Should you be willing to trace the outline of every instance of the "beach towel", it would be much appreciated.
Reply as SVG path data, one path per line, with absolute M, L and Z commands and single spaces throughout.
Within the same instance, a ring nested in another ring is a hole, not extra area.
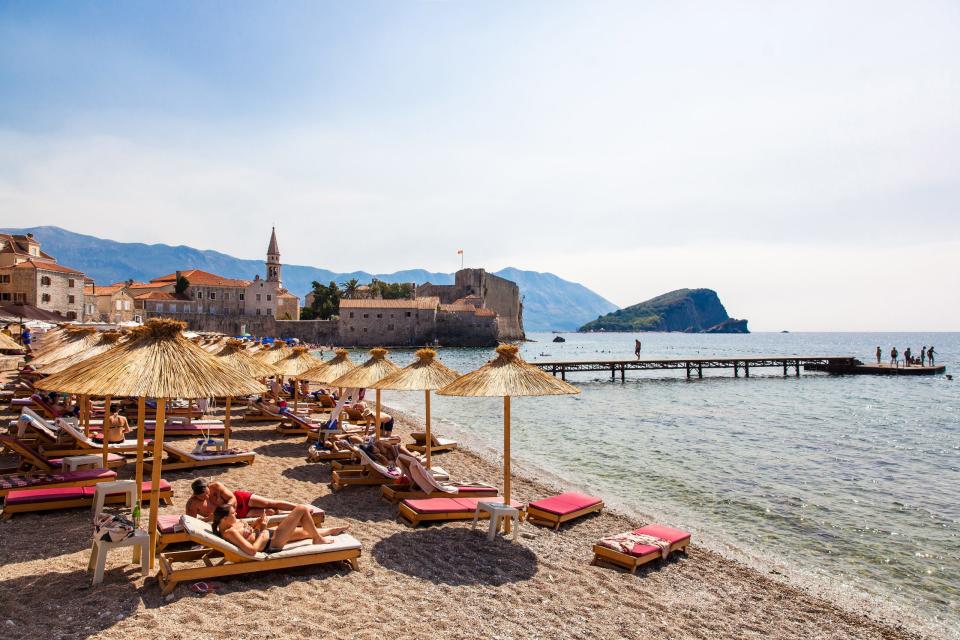
M 401 454 L 398 458 L 398 461 L 406 462 L 408 466 L 412 481 L 423 491 L 428 494 L 437 491 L 448 493 L 458 493 L 458 487 L 439 483 L 427 469 L 422 464 L 419 460 L 405 454 Z
M 669 541 L 649 535 L 630 532 L 607 537 L 601 540 L 597 543 L 599 546 L 630 555 L 636 555 L 633 550 L 638 546 L 653 546 L 659 548 L 661 556 L 664 560 L 668 557 L 671 545 Z

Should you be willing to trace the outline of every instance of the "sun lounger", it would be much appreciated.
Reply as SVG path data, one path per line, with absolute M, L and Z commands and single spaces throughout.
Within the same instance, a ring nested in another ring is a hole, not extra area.
M 527 509 L 527 520 L 532 523 L 550 526 L 556 529 L 563 523 L 603 509 L 604 505 L 603 501 L 599 498 L 573 492 L 569 492 L 538 501 L 529 503 Z
M 46 398 L 36 393 L 26 398 L 16 398 L 11 401 L 11 406 L 19 408 L 30 408 L 47 418 L 54 419 L 60 416 L 63 412 L 49 403 Z
M 234 450 L 219 453 L 212 451 L 201 454 L 180 448 L 168 443 L 164 443 L 163 448 L 166 453 L 166 457 L 162 464 L 162 471 L 168 471 L 199 468 L 203 467 L 236 464 L 253 464 L 257 455 L 253 452 Z M 147 472 L 152 469 L 152 461 L 145 461 L 144 467 Z
M 308 411 L 302 408 L 294 412 L 292 406 L 287 408 L 287 412 L 281 413 L 278 407 L 264 402 L 250 402 L 243 416 L 243 420 L 247 422 L 264 422 L 281 421 L 285 419 L 288 413 L 296 413 L 302 416 L 308 416 Z
M 49 421 L 29 407 L 22 407 L 20 415 L 17 420 L 9 422 L 9 431 L 16 434 L 17 438 L 22 440 L 26 439 L 35 440 L 39 443 L 48 444 L 54 444 L 60 441 L 60 427 L 54 422 Z
M 159 515 L 157 525 L 158 532 L 157 545 L 157 553 L 161 552 L 167 547 L 173 544 L 189 542 L 189 537 L 181 522 L 181 515 Z M 323 510 L 316 507 L 311 507 L 314 524 L 318 526 L 322 525 L 325 515 Z M 286 512 L 267 517 L 268 527 L 274 528 L 287 516 Z M 258 518 L 244 518 L 240 520 L 253 524 Z
M 277 428 L 278 432 L 285 435 L 301 435 L 308 436 L 316 434 L 319 435 L 323 430 L 327 422 L 326 415 L 323 421 L 316 421 L 305 415 L 297 413 L 286 412 L 282 414 L 281 421 Z M 340 430 L 329 430 L 328 433 L 338 433 Z
M 498 488 L 478 483 L 455 483 L 447 481 L 438 481 L 423 464 L 418 460 L 412 458 L 409 462 L 410 478 L 405 484 L 381 485 L 381 494 L 384 498 L 393 503 L 403 499 L 420 499 L 450 497 L 461 497 L 470 498 L 493 497 L 498 494 Z
M 93 505 L 95 494 L 95 487 L 79 487 L 49 488 L 16 490 L 9 492 L 5 499 L 1 519 L 7 520 L 17 513 L 26 513 L 84 507 L 89 508 Z M 161 504 L 172 504 L 172 488 L 167 481 L 161 479 L 159 497 Z M 106 495 L 105 504 L 123 504 L 127 500 L 125 491 Z M 142 485 L 142 501 L 147 501 L 151 498 L 152 484 L 146 480 Z
M 4 497 L 11 491 L 23 489 L 73 487 L 80 487 L 91 486 L 101 482 L 116 480 L 117 473 L 109 469 L 84 469 L 79 471 L 65 472 L 41 473 L 34 474 L 26 473 L 20 473 L 0 476 L 0 497 Z
M 431 453 L 440 453 L 457 449 L 458 444 L 455 440 L 439 437 L 431 434 Z M 419 452 L 426 452 L 426 436 L 425 432 L 414 432 L 410 434 L 414 441 L 413 444 L 405 445 L 409 450 Z
M 314 545 L 308 540 L 288 544 L 279 552 L 267 554 L 261 552 L 254 555 L 247 554 L 234 545 L 214 534 L 208 524 L 185 515 L 180 518 L 189 541 L 202 545 L 200 549 L 176 552 L 164 552 L 159 555 L 160 573 L 158 577 L 163 596 L 172 592 L 179 582 L 214 579 L 235 575 L 336 562 L 347 562 L 352 569 L 359 569 L 359 559 L 362 548 L 358 540 L 346 533 L 335 536 L 332 544 Z M 179 563 L 194 563 L 191 568 L 177 568 Z M 221 558 L 223 562 L 216 564 L 212 561 Z M 196 566 L 197 561 L 204 561 L 204 565 Z
M 52 458 L 47 457 L 26 444 L 10 436 L 0 436 L 0 449 L 6 449 L 20 457 L 20 465 L 13 471 L 24 472 L 34 471 L 46 473 L 50 473 L 62 470 L 64 457 Z M 125 465 L 126 459 L 122 456 L 114 454 L 109 454 L 107 468 L 118 468 Z
M 222 436 L 226 430 L 222 420 L 212 419 L 194 420 L 188 423 L 182 418 L 173 418 L 165 421 L 164 432 L 165 437 L 192 436 Z M 144 431 L 146 435 L 153 435 L 156 427 L 156 422 L 152 420 L 145 420 Z M 92 433 L 102 433 L 102 424 L 91 423 L 90 429 Z M 94 441 L 100 440 L 95 435 Z
M 477 503 L 481 501 L 496 501 L 491 498 L 458 498 L 444 497 L 442 498 L 416 499 L 402 500 L 399 505 L 399 510 L 398 514 L 401 520 L 413 527 L 422 522 L 433 521 L 472 520 L 476 512 Z M 519 510 L 522 518 L 523 512 L 523 503 L 511 502 L 511 506 Z M 489 512 L 481 512 L 479 518 L 489 518 Z
M 654 560 L 664 560 L 675 551 L 681 551 L 686 555 L 691 537 L 690 533 L 657 524 L 652 524 L 629 532 L 601 540 L 593 546 L 594 556 L 592 564 L 609 563 L 628 569 L 630 573 L 634 573 L 638 567 Z M 660 545 L 649 543 L 643 538 L 638 541 L 633 538 L 636 534 L 660 541 Z
M 54 454 L 59 456 L 97 454 L 102 452 L 102 438 L 98 441 L 87 437 L 83 432 L 70 418 L 58 418 L 54 424 L 59 430 L 59 442 L 55 444 L 43 444 L 40 450 L 46 454 Z M 137 451 L 136 440 L 129 440 L 122 443 L 109 443 L 108 448 L 109 452 L 122 455 L 135 455 Z M 145 456 L 151 455 L 152 440 L 144 439 Z
M 331 472 L 331 488 L 335 491 L 347 486 L 397 484 L 403 482 L 404 478 L 401 469 L 394 467 L 387 467 L 373 460 L 360 447 L 350 447 L 360 461 L 360 465 L 354 466 L 340 465 Z M 430 470 L 437 480 L 449 480 L 449 476 L 442 468 L 436 467 Z

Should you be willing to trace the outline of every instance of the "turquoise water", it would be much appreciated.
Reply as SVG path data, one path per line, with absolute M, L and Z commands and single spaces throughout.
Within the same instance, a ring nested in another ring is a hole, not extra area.
M 692 529 L 700 538 L 735 555 L 837 588 L 837 593 L 866 596 L 942 628 L 960 627 L 960 382 L 937 377 L 832 376 L 814 373 L 785 378 L 778 369 L 751 369 L 751 379 L 734 379 L 730 370 L 705 371 L 705 380 L 686 381 L 683 371 L 628 373 L 624 384 L 603 373 L 571 374 L 567 379 L 583 391 L 579 396 L 513 399 L 512 455 L 521 470 L 552 476 L 600 494 L 624 508 Z M 746 335 L 633 334 L 565 334 L 567 343 L 553 344 L 551 334 L 534 334 L 521 350 L 526 360 L 632 359 L 635 336 L 643 340 L 643 357 L 772 354 L 853 355 L 870 362 L 876 347 L 918 348 L 933 343 L 948 373 L 960 373 L 960 334 L 763 333 Z M 433 414 L 440 427 L 482 448 L 498 449 L 502 442 L 502 402 L 496 399 L 434 398 Z M 443 363 L 464 373 L 490 359 L 491 349 L 441 349 Z M 384 392 L 384 402 L 421 415 L 423 394 Z M 413 359 L 412 352 L 395 351 L 389 357 L 403 366 Z

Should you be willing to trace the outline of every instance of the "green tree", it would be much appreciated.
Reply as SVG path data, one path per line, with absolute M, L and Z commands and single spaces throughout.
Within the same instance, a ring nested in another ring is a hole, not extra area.
M 358 279 L 353 278 L 342 285 L 342 297 L 347 299 L 351 299 L 357 296 L 358 289 L 360 284 Z
M 327 286 L 315 281 L 312 284 L 313 300 L 311 306 L 304 309 L 307 313 L 300 316 L 304 319 L 317 319 L 326 320 L 338 314 L 341 295 L 341 291 L 337 283 L 332 281 Z
M 175 294 L 183 294 L 190 285 L 189 280 L 185 276 L 181 275 L 177 277 L 175 285 Z
M 370 284 L 372 297 L 386 299 L 409 299 L 413 297 L 414 292 L 413 285 L 409 283 L 388 283 L 375 279 Z

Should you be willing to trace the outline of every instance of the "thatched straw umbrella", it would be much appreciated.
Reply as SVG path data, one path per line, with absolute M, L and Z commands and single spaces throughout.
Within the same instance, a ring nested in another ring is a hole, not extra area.
M 425 394 L 425 414 L 426 464 L 427 468 L 431 468 L 431 447 L 432 443 L 430 401 L 430 391 L 439 389 L 444 387 L 460 377 L 459 373 L 447 367 L 436 360 L 436 350 L 425 348 L 415 352 L 418 360 L 370 386 L 378 391 L 382 389 L 395 390 L 423 390 Z
M 256 393 L 261 389 L 259 384 L 198 347 L 182 335 L 184 323 L 166 319 L 149 319 L 143 326 L 133 330 L 131 339 L 112 349 L 78 364 L 68 370 L 47 377 L 37 385 L 44 389 L 84 395 L 138 398 L 138 447 L 136 479 L 139 499 L 142 482 L 143 446 L 146 397 L 156 398 L 157 409 L 152 472 L 152 487 L 159 487 L 161 474 L 166 401 L 171 398 L 189 398 L 228 397 Z M 155 547 L 159 491 L 151 492 L 149 526 L 151 567 Z M 105 448 L 107 440 L 105 429 L 104 434 Z
M 3 333 L 0 333 L 0 351 L 17 351 L 21 352 L 25 351 L 24 346 L 15 341 L 13 338 Z
M 365 362 L 331 382 L 334 386 L 350 388 L 367 388 L 391 374 L 399 370 L 398 366 L 386 358 L 388 351 L 380 347 L 369 350 L 371 357 Z M 376 388 L 376 437 L 379 441 L 381 435 L 380 429 L 381 423 L 381 390 Z
M 291 349 L 289 355 L 276 361 L 274 365 L 279 371 L 282 376 L 289 378 L 293 381 L 294 393 L 294 410 L 298 409 L 299 391 L 299 376 L 309 370 L 323 364 L 322 360 L 310 354 L 308 348 L 304 346 L 298 346 Z
M 349 352 L 345 349 L 339 348 L 334 351 L 335 355 L 331 360 L 323 362 L 319 365 L 300 374 L 300 379 L 315 383 L 324 384 L 330 384 L 335 380 L 357 367 L 358 365 L 349 359 Z
M 252 380 L 258 380 L 279 374 L 276 367 L 262 362 L 254 358 L 247 352 L 243 341 L 234 339 L 218 342 L 218 347 L 212 354 L 215 358 L 220 359 L 223 363 Z M 231 431 L 231 406 L 233 398 L 229 396 L 225 399 L 224 445 L 228 447 Z
M 501 344 L 496 349 L 498 357 L 476 370 L 465 375 L 438 391 L 438 395 L 449 396 L 480 397 L 504 397 L 504 451 L 503 455 L 504 477 L 504 504 L 510 504 L 510 396 L 538 396 L 579 394 L 579 389 L 524 362 L 518 355 L 518 346 L 510 344 Z
M 31 360 L 30 365 L 35 371 L 59 360 L 84 352 L 99 342 L 96 329 L 91 327 L 68 327 L 63 341 L 37 355 Z
M 291 349 L 286 344 L 281 341 L 276 341 L 268 348 L 262 348 L 254 353 L 253 357 L 266 364 L 274 364 L 278 361 L 290 355 Z

